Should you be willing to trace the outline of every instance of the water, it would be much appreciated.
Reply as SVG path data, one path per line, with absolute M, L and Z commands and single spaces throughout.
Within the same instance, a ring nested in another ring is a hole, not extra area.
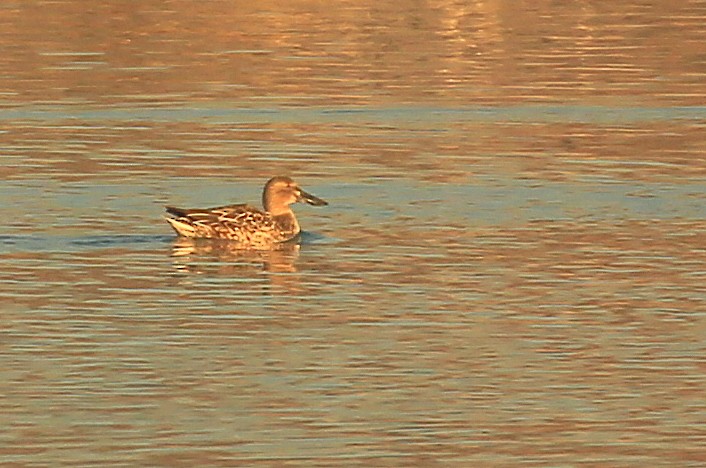
M 615 4 L 483 2 L 390 3 L 244 2 L 8 2 L 0 6 L 0 215 L 4 221 L 0 240 L 0 464 L 14 466 L 702 466 L 706 461 L 705 417 L 706 197 L 705 2 Z M 245 252 L 219 245 L 177 240 L 161 217 L 163 205 L 205 206 L 259 200 L 262 183 L 275 174 L 290 174 L 330 206 L 296 208 L 305 233 L 301 245 L 275 252 Z

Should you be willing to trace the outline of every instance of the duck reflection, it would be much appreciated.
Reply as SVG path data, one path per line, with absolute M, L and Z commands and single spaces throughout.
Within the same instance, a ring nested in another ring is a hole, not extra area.
M 244 249 L 238 244 L 227 240 L 211 239 L 196 239 L 180 237 L 173 242 L 171 255 L 174 259 L 175 266 L 178 270 L 193 273 L 211 273 L 233 275 L 241 275 L 258 271 L 265 271 L 278 273 L 297 272 L 295 263 L 299 256 L 300 246 L 297 242 L 290 242 L 279 244 L 274 248 L 267 250 L 260 250 Z

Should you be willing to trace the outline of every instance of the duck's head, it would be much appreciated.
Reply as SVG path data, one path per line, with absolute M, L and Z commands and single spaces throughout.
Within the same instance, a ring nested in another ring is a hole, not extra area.
M 277 215 L 291 211 L 289 205 L 298 202 L 303 202 L 315 206 L 323 206 L 328 204 L 326 201 L 302 190 L 297 183 L 288 177 L 282 176 L 277 176 L 269 180 L 266 184 L 263 191 L 263 207 L 273 215 Z

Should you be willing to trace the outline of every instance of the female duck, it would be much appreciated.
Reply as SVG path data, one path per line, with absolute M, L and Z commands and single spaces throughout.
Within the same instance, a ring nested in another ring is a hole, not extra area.
M 204 209 L 184 209 L 167 206 L 166 211 L 173 216 L 165 218 L 179 235 L 192 238 L 227 239 L 235 241 L 247 248 L 270 248 L 277 244 L 294 239 L 300 234 L 300 227 L 290 205 L 297 202 L 304 202 L 316 206 L 328 205 L 327 202 L 304 191 L 289 177 L 278 176 L 271 179 L 265 184 L 262 199 L 265 212 L 247 204 L 237 204 Z

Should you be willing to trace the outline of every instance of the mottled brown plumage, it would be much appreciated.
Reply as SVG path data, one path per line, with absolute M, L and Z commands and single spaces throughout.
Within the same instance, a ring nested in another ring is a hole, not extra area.
M 263 203 L 265 211 L 247 204 L 236 204 L 204 209 L 183 209 L 169 206 L 165 208 L 171 217 L 165 218 L 179 235 L 194 238 L 225 239 L 233 240 L 246 248 L 270 248 L 276 244 L 292 240 L 300 234 L 300 227 L 290 205 L 301 201 L 317 206 L 327 205 L 325 201 L 303 191 L 291 178 L 279 176 L 269 180 L 263 189 Z

